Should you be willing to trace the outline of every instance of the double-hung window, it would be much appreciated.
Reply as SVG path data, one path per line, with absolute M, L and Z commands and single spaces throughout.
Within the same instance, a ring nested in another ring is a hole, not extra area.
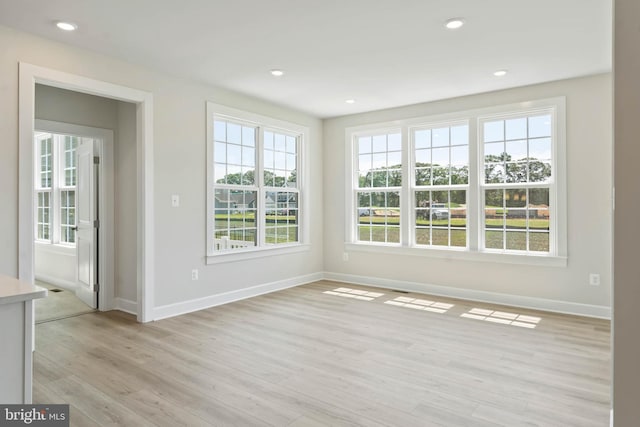
M 452 247 L 467 247 L 467 229 L 466 211 L 469 180 L 469 128 L 466 122 L 453 124 L 410 127 L 413 159 L 411 171 L 413 173 L 412 190 L 414 213 L 413 241 L 417 246 Z
M 447 257 L 497 260 L 496 256 L 523 255 L 544 255 L 553 265 L 562 265 L 566 259 L 566 189 L 564 167 L 564 97 L 517 104 L 357 127 L 347 129 L 348 149 L 347 169 L 353 184 L 347 196 L 347 242 L 353 248 L 397 247 L 418 254 L 438 256 L 438 249 L 449 251 Z M 521 262 L 528 262 L 526 257 L 520 257 Z M 504 261 L 518 262 L 512 257 Z
M 264 250 L 300 247 L 307 240 L 305 214 L 303 188 L 304 174 L 303 155 L 308 135 L 307 128 L 219 105 L 207 103 L 208 124 L 208 195 L 207 200 L 208 228 L 207 247 L 208 261 L 215 262 L 226 259 L 219 255 L 258 253 Z
M 484 248 L 491 250 L 549 253 L 551 249 L 550 240 L 550 194 L 554 188 L 552 172 L 552 157 L 553 138 L 552 125 L 553 115 L 551 110 L 543 110 L 514 115 L 496 116 L 480 120 L 480 144 L 484 154 L 483 165 L 482 193 L 484 221 L 483 234 Z
M 35 234 L 37 242 L 67 245 L 75 246 L 75 230 L 76 220 L 75 216 L 76 196 L 76 150 L 79 137 L 60 134 L 39 132 L 35 135 L 36 165 L 35 187 L 36 209 Z
M 402 160 L 401 135 L 399 131 L 392 131 L 358 136 L 357 141 L 357 185 L 355 193 L 358 217 L 357 236 L 358 241 L 400 244 L 400 195 L 402 184 Z

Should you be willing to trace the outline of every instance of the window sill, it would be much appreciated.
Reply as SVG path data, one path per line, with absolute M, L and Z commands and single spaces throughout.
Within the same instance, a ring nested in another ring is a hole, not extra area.
M 56 244 L 48 242 L 42 241 L 35 241 L 35 246 L 40 250 L 46 252 L 53 253 L 70 256 L 76 256 L 76 247 L 70 245 Z
M 312 245 L 307 244 L 295 244 L 293 245 L 281 246 L 272 248 L 268 247 L 246 250 L 225 252 L 213 255 L 208 255 L 206 258 L 206 265 L 242 261 L 259 258 L 284 255 L 309 251 Z
M 465 248 L 442 249 L 377 245 L 354 243 L 345 243 L 344 247 L 344 251 L 376 253 L 394 255 L 412 256 L 451 260 L 513 264 L 553 267 L 567 267 L 567 257 L 561 256 L 526 254 L 491 252 L 474 252 L 470 251 Z

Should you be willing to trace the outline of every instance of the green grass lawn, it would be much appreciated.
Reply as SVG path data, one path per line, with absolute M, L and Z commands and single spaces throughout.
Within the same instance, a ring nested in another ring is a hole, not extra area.
M 504 233 L 501 231 L 485 230 L 485 244 L 487 248 L 494 249 L 504 249 L 505 236 L 506 234 L 506 250 L 527 250 L 526 244 L 527 232 L 508 232 Z M 536 252 L 549 252 L 549 233 L 541 232 L 537 233 L 529 233 L 529 250 Z
M 370 224 L 375 224 L 400 225 L 400 218 L 395 216 L 384 217 L 382 216 L 361 216 L 358 223 L 363 225 Z M 440 226 L 445 227 L 449 225 L 449 219 L 437 219 L 433 220 L 427 219 L 416 219 L 416 226 Z M 520 219 L 506 219 L 506 229 L 514 229 L 524 230 L 527 226 L 527 221 L 524 217 Z M 549 230 L 549 219 L 529 219 L 529 229 L 542 230 Z M 504 224 L 504 220 L 500 218 L 496 219 L 485 219 L 486 228 L 502 228 Z M 451 227 L 466 227 L 466 218 L 451 218 L 450 223 Z
M 466 247 L 466 229 L 454 229 L 434 228 L 424 227 L 426 228 L 417 228 L 415 237 L 416 243 L 422 245 Z M 505 238 L 506 237 L 506 250 L 527 250 L 527 233 L 519 231 L 504 232 L 500 230 L 486 230 L 485 241 L 487 249 L 504 249 Z M 371 225 L 358 225 L 358 241 L 376 242 L 399 243 L 400 235 L 400 227 L 386 227 Z M 549 233 L 543 232 L 531 232 L 529 236 L 529 250 L 535 252 L 549 252 Z
M 238 223 L 242 224 L 243 220 L 247 223 L 255 223 L 255 212 L 248 212 L 245 214 L 240 213 L 230 214 L 215 214 L 216 226 L 218 223 L 223 224 L 228 220 L 232 223 Z M 287 215 L 266 215 L 265 218 L 267 223 L 274 222 L 280 222 L 294 224 L 297 222 L 297 217 L 293 215 L 285 216 Z

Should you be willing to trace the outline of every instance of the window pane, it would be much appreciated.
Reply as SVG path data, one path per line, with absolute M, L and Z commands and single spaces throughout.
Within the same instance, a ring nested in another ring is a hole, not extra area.
M 415 231 L 415 238 L 416 244 L 421 245 L 429 245 L 431 244 L 430 235 L 430 228 L 418 227 Z
M 468 132 L 468 125 L 462 125 L 451 127 L 451 145 L 468 145 L 468 139 L 469 141 Z
M 414 132 L 414 141 L 415 149 L 431 148 L 431 130 L 427 129 L 428 130 L 418 130 Z
M 62 167 L 63 169 L 63 186 L 72 187 L 76 185 L 76 171 L 75 158 L 78 141 L 78 137 L 68 136 L 64 136 L 63 153 L 62 157 L 63 161 Z
M 452 165 L 450 175 L 451 173 L 451 184 L 454 185 L 464 184 L 468 184 L 469 171 L 468 166 L 463 166 L 459 167 L 453 166 Z
M 63 243 L 75 243 L 75 232 L 73 229 L 75 226 L 75 191 L 60 191 L 60 226 L 61 230 L 60 241 Z
M 389 134 L 388 137 L 388 145 L 387 150 L 390 151 L 400 151 L 401 149 L 401 134 L 399 133 L 395 133 L 393 134 Z
M 222 121 L 215 120 L 214 123 L 214 140 L 217 141 L 225 141 L 227 140 L 226 135 L 226 122 Z
M 297 138 L 288 135 L 277 133 L 273 133 L 273 148 L 266 147 L 263 151 L 264 161 L 264 185 L 271 187 L 284 187 L 286 186 L 294 188 L 297 186 Z M 277 239 L 272 243 L 277 243 Z
M 527 190 L 524 188 L 520 189 L 505 189 L 505 207 L 519 207 L 521 208 L 526 206 L 527 200 Z
M 255 147 L 256 133 L 256 132 L 255 128 L 244 126 L 242 128 L 242 144 L 245 146 L 251 147 Z
M 449 246 L 449 230 L 440 228 L 432 228 L 432 245 L 437 246 Z
M 523 251 L 527 249 L 527 233 L 523 232 L 514 232 L 508 231 L 510 232 L 506 232 L 506 250 L 518 250 Z
M 375 153 L 386 152 L 387 150 L 387 135 L 376 135 L 372 137 L 373 143 L 373 152 Z
M 222 162 L 226 163 L 226 143 L 216 141 L 214 145 L 214 159 L 218 162 Z
M 419 149 L 421 150 L 416 150 L 415 155 L 416 166 L 423 166 L 427 165 L 431 163 L 431 150 L 429 149 Z
M 255 149 L 250 147 L 243 147 L 242 150 L 242 165 L 254 167 L 255 165 Z
M 358 215 L 357 217 L 358 241 L 371 241 L 391 243 L 400 243 L 400 197 L 399 192 L 387 191 L 379 191 L 377 192 L 361 192 L 357 193 L 358 205 L 357 209 Z
M 37 238 L 40 240 L 51 240 L 50 231 L 50 221 L 51 217 L 50 213 L 51 207 L 51 203 L 50 192 L 46 191 L 39 191 L 37 194 Z
M 527 162 L 514 163 L 516 162 L 507 162 L 505 166 L 506 166 L 506 182 L 511 183 L 527 183 Z
M 225 140 L 229 143 L 236 144 L 241 144 L 241 126 L 237 124 L 231 123 L 227 123 L 227 140 Z
M 52 184 L 52 159 L 53 137 L 49 137 L 40 141 L 40 150 L 39 154 L 40 158 L 40 188 L 51 188 Z
M 232 144 L 227 144 L 227 164 L 240 165 L 242 164 L 242 153 L 241 146 Z
M 498 142 L 496 143 L 488 143 L 484 144 L 485 162 L 489 163 L 490 162 L 497 162 L 504 161 L 506 157 L 502 156 L 505 151 L 505 144 L 502 142 Z
M 485 164 L 485 183 L 504 183 L 506 176 L 505 170 L 505 166 L 501 164 Z
M 274 148 L 274 134 L 271 132 L 265 131 L 263 136 L 264 142 L 264 148 L 268 150 L 273 150 Z
M 444 166 L 449 164 L 449 148 L 437 148 L 432 150 L 432 163 L 435 165 L 439 165 Z
M 449 127 L 445 128 L 438 128 L 432 130 L 432 143 L 433 147 L 437 147 L 448 146 L 450 145 L 449 134 Z
M 225 251 L 253 247 L 257 245 L 255 226 L 255 215 L 257 206 L 257 192 L 232 189 L 216 189 L 214 200 L 214 213 L 215 219 L 214 250 L 219 251 Z
M 359 153 L 361 154 L 372 153 L 372 139 L 369 135 L 368 137 L 362 137 L 358 138 L 358 143 Z
M 551 136 L 551 115 L 543 115 L 537 116 L 529 117 L 528 121 L 529 125 L 529 138 L 546 137 Z
M 506 135 L 506 140 L 513 140 L 527 138 L 527 118 L 519 118 L 517 119 L 511 119 L 505 121 Z
M 466 247 L 466 190 L 444 190 L 440 191 L 415 191 L 415 234 L 416 244 L 421 245 L 452 246 Z M 451 239 L 455 236 L 455 242 Z M 452 232 L 458 230 L 457 234 Z
M 467 245 L 466 234 L 466 230 L 462 229 L 451 229 L 450 236 L 450 245 L 454 247 L 466 247 Z
M 504 238 L 503 231 L 499 231 L 487 230 L 485 233 L 485 247 L 489 249 L 504 249 Z
M 533 161 L 528 162 L 528 172 L 529 182 L 549 182 L 551 178 L 551 165 L 549 162 Z
M 274 147 L 275 151 L 285 152 L 286 150 L 286 135 L 275 133 L 274 136 Z
M 416 185 L 431 185 L 431 168 L 421 168 L 415 170 L 416 181 Z
M 468 146 L 459 146 L 451 148 L 451 165 L 468 165 L 468 157 L 469 155 L 468 150 Z
M 549 232 L 533 232 L 529 234 L 529 250 L 537 252 L 549 252 L 550 248 Z
M 504 141 L 504 121 L 500 120 L 498 121 L 484 122 L 484 134 L 483 141 L 485 142 Z
M 401 152 L 389 152 L 387 158 L 387 163 L 388 167 L 401 166 L 402 162 L 401 157 Z
M 548 160 L 552 158 L 551 147 L 551 138 L 542 138 L 540 139 L 535 139 L 530 141 L 529 146 L 529 157 L 533 159 L 544 160 Z
M 527 150 L 527 140 L 517 140 L 515 141 L 506 141 L 506 151 L 508 155 L 507 161 L 508 160 L 514 161 L 523 160 L 528 157 Z

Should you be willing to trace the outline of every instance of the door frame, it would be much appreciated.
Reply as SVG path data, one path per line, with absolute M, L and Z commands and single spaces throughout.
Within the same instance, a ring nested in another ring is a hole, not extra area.
M 34 283 L 34 199 L 33 195 L 34 181 L 34 152 L 33 141 L 35 113 L 35 84 L 42 84 L 68 90 L 132 103 L 136 104 L 137 200 L 137 230 L 136 243 L 138 260 L 137 267 L 137 321 L 145 323 L 153 320 L 154 246 L 153 160 L 153 97 L 151 93 L 31 64 L 19 62 L 19 206 L 18 237 L 19 261 L 19 279 L 30 283 Z
M 93 138 L 99 140 L 97 155 L 100 159 L 99 165 L 97 199 L 100 224 L 99 231 L 98 263 L 99 267 L 97 280 L 100 285 L 99 296 L 99 311 L 107 311 L 115 308 L 114 255 L 114 138 L 114 130 L 71 124 L 63 122 L 40 119 L 34 119 L 34 129 L 57 134 L 69 134 L 75 136 Z

